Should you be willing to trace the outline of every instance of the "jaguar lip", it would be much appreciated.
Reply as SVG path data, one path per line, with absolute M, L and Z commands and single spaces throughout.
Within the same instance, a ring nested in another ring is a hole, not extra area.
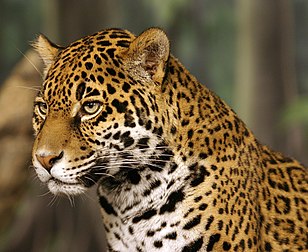
M 72 186 L 76 185 L 80 185 L 82 183 L 70 183 L 62 181 L 53 177 L 49 179 L 47 183 L 51 182 L 51 181 L 57 184 L 58 185 L 68 185 Z
M 55 178 L 52 178 L 48 180 L 48 187 L 51 192 L 56 195 L 76 195 L 84 193 L 86 190 L 86 189 L 85 185 L 80 182 L 81 183 L 70 183 L 64 182 Z

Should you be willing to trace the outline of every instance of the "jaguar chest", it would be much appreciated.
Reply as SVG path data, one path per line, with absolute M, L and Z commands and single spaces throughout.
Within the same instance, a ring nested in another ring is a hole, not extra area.
M 139 171 L 140 181 L 132 186 L 130 182 L 121 181 L 120 187 L 115 188 L 114 178 L 106 179 L 100 183 L 98 191 L 100 204 L 102 208 L 102 214 L 108 242 L 110 248 L 117 251 L 155 251 L 156 249 L 162 251 L 178 251 L 190 242 L 195 241 L 198 237 L 200 230 L 195 226 L 193 231 L 188 228 L 183 229 L 189 220 L 182 217 L 189 211 L 187 206 L 193 194 L 185 184 L 185 182 L 189 177 L 190 172 L 187 165 L 182 162 L 176 162 L 176 158 L 172 158 L 161 171 L 146 169 Z

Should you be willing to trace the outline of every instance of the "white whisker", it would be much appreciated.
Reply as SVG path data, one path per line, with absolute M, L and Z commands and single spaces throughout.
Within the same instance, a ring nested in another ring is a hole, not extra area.
M 47 195 L 52 195 L 52 194 L 48 189 L 48 191 L 37 196 L 40 197 L 45 197 Z
M 35 91 L 39 92 L 41 90 L 38 88 L 33 87 L 19 86 L 15 86 L 18 88 L 22 88 Z
M 108 149 L 105 147 L 99 150 L 100 151 L 104 151 L 110 154 L 116 154 L 127 153 L 131 154 L 133 152 L 137 152 L 149 150 L 160 150 L 168 148 L 167 146 L 162 146 L 148 147 L 147 145 L 143 145 L 137 144 L 136 147 L 141 146 L 146 146 L 146 148 L 140 149 L 126 149 L 120 150 Z
M 98 175 L 102 175 L 114 178 L 115 180 L 115 176 L 112 175 L 107 173 L 102 173 L 96 172 L 92 174 Z
M 43 79 L 43 75 L 34 64 L 26 55 L 26 54 L 23 53 L 20 49 L 16 48 L 18 52 L 22 54 L 24 58 L 28 59 L 27 60 L 33 67 L 37 72 L 38 74 L 39 72 L 39 74 Z
M 48 205 L 50 207 L 52 207 L 54 205 L 58 198 L 56 195 L 52 194 L 53 197 L 52 198 Z
M 75 206 L 74 196 L 71 195 L 67 193 L 65 193 L 68 198 L 70 203 L 72 207 L 76 207 Z
M 90 181 L 91 181 L 95 184 L 97 184 L 97 182 L 95 180 L 88 176 L 84 176 L 84 178 L 85 178 Z

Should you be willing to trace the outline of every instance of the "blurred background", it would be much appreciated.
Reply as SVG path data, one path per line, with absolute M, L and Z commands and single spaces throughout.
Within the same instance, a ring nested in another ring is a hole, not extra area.
M 0 126 L 0 251 L 104 251 L 103 226 L 101 222 L 94 189 L 86 195 L 70 200 L 63 198 L 54 198 L 36 179 L 31 166 L 31 150 L 32 140 L 31 119 L 33 99 L 42 81 L 40 73 L 43 65 L 29 45 L 39 33 L 43 33 L 57 44 L 66 45 L 81 37 L 106 28 L 116 27 L 128 29 L 137 35 L 148 27 L 157 26 L 163 28 L 171 40 L 172 52 L 199 80 L 213 90 L 231 106 L 254 132 L 261 142 L 294 157 L 307 164 L 308 158 L 308 1 L 304 0 L 191 0 L 132 0 L 0 0 L 0 20 L 1 24 L 0 37 Z

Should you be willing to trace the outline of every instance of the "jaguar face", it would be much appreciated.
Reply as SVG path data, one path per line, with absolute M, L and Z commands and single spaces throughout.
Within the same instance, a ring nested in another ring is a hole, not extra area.
M 169 55 L 169 44 L 164 35 L 160 32 L 158 37 L 150 40 L 145 33 L 136 38 L 128 32 L 114 29 L 105 31 L 82 39 L 63 49 L 49 42 L 45 37 L 41 36 L 35 45 L 46 65 L 46 76 L 41 90 L 35 100 L 33 119 L 33 125 L 36 137 L 33 148 L 32 161 L 38 176 L 42 182 L 47 183 L 49 190 L 55 194 L 80 194 L 104 177 L 123 178 L 133 170 L 145 165 L 159 141 L 154 113 L 148 108 L 154 106 L 156 97 L 160 92 L 159 82 L 163 79 L 164 67 Z M 158 44 L 165 47 L 159 50 Z M 163 39 L 164 45 L 159 41 Z

